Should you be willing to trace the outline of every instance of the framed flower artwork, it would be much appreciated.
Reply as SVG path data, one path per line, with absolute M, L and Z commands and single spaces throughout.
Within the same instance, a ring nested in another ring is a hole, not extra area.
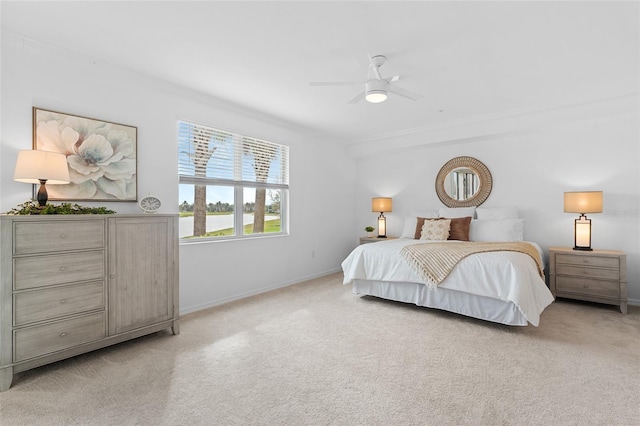
M 47 186 L 49 200 L 82 201 L 137 201 L 137 127 L 130 126 L 41 109 L 33 107 L 33 149 L 57 152 L 66 156 L 71 182 L 65 185 L 55 185 Z

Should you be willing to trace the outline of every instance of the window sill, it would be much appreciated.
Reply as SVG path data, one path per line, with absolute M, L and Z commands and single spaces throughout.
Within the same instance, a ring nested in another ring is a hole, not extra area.
M 240 236 L 217 237 L 189 238 L 179 238 L 179 244 L 182 245 L 205 244 L 212 243 L 217 243 L 235 241 L 240 241 L 255 240 L 275 238 L 282 237 L 288 237 L 290 233 L 275 233 L 263 234 Z

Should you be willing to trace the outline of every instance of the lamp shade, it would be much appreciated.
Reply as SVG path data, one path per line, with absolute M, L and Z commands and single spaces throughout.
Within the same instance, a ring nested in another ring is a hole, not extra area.
M 372 198 L 372 212 L 392 212 L 392 198 L 386 197 L 379 197 L 375 198 Z
M 18 152 L 14 176 L 14 180 L 20 182 L 36 184 L 45 179 L 47 184 L 66 184 L 70 182 L 69 172 L 65 154 L 46 151 L 34 150 L 25 150 Z
M 584 214 L 589 213 L 601 213 L 603 210 L 603 191 L 588 191 L 584 192 L 564 192 L 564 212 L 569 213 L 580 213 Z

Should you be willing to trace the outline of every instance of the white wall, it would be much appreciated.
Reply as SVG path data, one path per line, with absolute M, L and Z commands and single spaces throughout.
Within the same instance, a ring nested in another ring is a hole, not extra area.
M 441 126 L 421 135 L 410 134 L 350 147 L 351 159 L 340 146 L 306 135 L 304 130 L 257 115 L 249 111 L 88 58 L 42 44 L 2 34 L 2 85 L 0 167 L 0 211 L 6 211 L 30 198 L 31 186 L 11 180 L 17 151 L 31 148 L 32 106 L 138 126 L 138 195 L 154 194 L 164 201 L 162 213 L 177 213 L 176 119 L 187 119 L 291 145 L 291 236 L 181 246 L 181 311 L 187 312 L 337 270 L 366 225 L 376 226 L 376 214 L 369 211 L 371 196 L 393 196 L 395 210 L 388 215 L 388 235 L 400 234 L 403 218 L 415 208 L 439 207 L 433 184 L 439 168 L 452 157 L 463 155 L 475 156 L 486 164 L 494 176 L 494 189 L 485 206 L 517 205 L 527 222 L 526 237 L 544 246 L 571 246 L 573 215 L 562 213 L 562 193 L 567 190 L 598 189 L 604 190 L 605 214 L 593 214 L 593 247 L 624 250 L 628 255 L 629 297 L 640 304 L 640 213 L 639 139 L 637 111 L 627 112 L 628 104 L 638 104 L 637 95 L 618 101 L 596 103 L 586 107 L 507 116 L 499 120 L 473 120 Z M 122 213 L 139 212 L 136 203 L 99 203 Z
M 639 101 L 636 96 L 619 100 L 615 105 L 631 107 L 599 110 L 600 119 L 584 112 L 574 114 L 571 120 L 557 120 L 558 113 L 547 114 L 546 120 L 533 120 L 523 117 L 519 120 L 521 131 L 511 124 L 509 133 L 504 133 L 504 122 L 491 124 L 495 132 L 477 127 L 467 133 L 450 130 L 451 139 L 439 136 L 435 144 L 432 135 L 413 135 L 398 142 L 405 147 L 358 158 L 358 196 L 356 202 L 357 229 L 375 224 L 376 214 L 370 212 L 370 198 L 374 196 L 393 196 L 393 212 L 387 214 L 388 236 L 401 234 L 403 220 L 414 209 L 437 208 L 442 205 L 435 192 L 435 177 L 444 163 L 456 156 L 470 156 L 479 159 L 490 169 L 494 182 L 493 190 L 485 203 L 485 207 L 517 206 L 522 217 L 526 218 L 525 239 L 537 242 L 546 250 L 551 246 L 573 246 L 573 221 L 578 215 L 563 213 L 563 192 L 578 190 L 604 190 L 604 213 L 588 215 L 592 220 L 592 248 L 625 250 L 628 261 L 628 295 L 633 303 L 640 304 L 640 135 L 637 106 Z M 394 140 L 387 140 L 386 145 L 393 148 Z
M 342 260 L 354 245 L 354 207 L 355 181 L 354 162 L 341 146 L 307 136 L 303 130 L 259 116 L 249 111 L 86 57 L 43 44 L 4 33 L 2 39 L 2 91 L 0 165 L 0 211 L 5 212 L 31 198 L 31 185 L 14 182 L 12 178 L 17 152 L 32 147 L 32 106 L 136 126 L 138 130 L 138 197 L 153 193 L 163 201 L 162 213 L 178 213 L 177 152 L 176 120 L 187 119 L 289 145 L 291 160 L 290 221 L 291 235 L 282 237 L 185 245 L 180 246 L 181 309 L 183 313 L 338 270 Z M 103 205 L 120 213 L 139 213 L 136 203 L 83 203 L 85 205 Z

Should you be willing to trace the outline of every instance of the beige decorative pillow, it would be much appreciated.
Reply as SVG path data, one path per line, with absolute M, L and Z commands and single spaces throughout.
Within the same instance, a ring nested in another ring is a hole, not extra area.
M 449 219 L 425 219 L 424 222 L 421 233 L 420 240 L 444 241 L 448 239 L 450 230 L 451 220 Z

